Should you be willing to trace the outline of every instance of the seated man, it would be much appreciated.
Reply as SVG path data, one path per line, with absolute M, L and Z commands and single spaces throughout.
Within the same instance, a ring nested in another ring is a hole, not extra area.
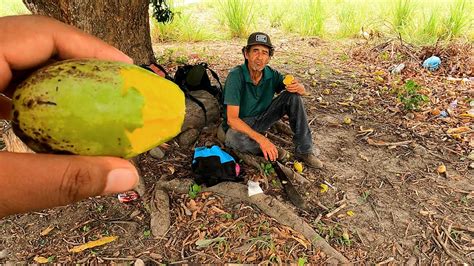
M 223 128 L 226 132 L 225 141 L 226 146 L 244 152 L 249 152 L 255 154 L 263 153 L 264 158 L 272 161 L 282 158 L 284 151 L 278 148 L 267 138 L 262 134 L 285 115 L 288 115 L 291 128 L 294 133 L 295 157 L 301 160 L 311 167 L 322 168 L 322 163 L 317 158 L 313 150 L 313 144 L 306 113 L 301 95 L 305 93 L 305 87 L 296 80 L 286 86 L 283 83 L 284 76 L 267 65 L 274 51 L 269 37 L 266 33 L 257 32 L 251 34 L 248 39 L 247 46 L 243 47 L 242 51 L 245 58 L 245 63 L 231 69 L 225 84 L 223 102 L 225 106 Z M 280 93 L 277 97 L 273 98 L 276 93 Z

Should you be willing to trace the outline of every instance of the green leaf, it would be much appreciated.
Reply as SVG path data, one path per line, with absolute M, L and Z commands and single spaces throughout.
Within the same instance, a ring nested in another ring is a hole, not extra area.
M 151 231 L 150 230 L 146 230 L 143 232 L 143 236 L 146 238 L 150 237 L 151 233 Z
M 232 219 L 232 214 L 228 213 L 224 213 L 226 214 L 222 214 L 222 217 L 226 219 Z
M 224 237 L 216 237 L 218 238 L 208 239 L 197 240 L 195 243 L 198 247 L 203 248 L 207 247 L 211 244 L 215 242 L 221 242 L 226 240 L 226 238 Z
M 198 184 L 193 184 L 192 188 L 194 192 L 195 192 L 199 193 L 201 190 L 201 186 L 197 185 Z
M 307 262 L 306 258 L 304 257 L 299 257 L 298 260 L 298 266 L 304 266 Z
M 194 185 L 190 186 L 188 193 L 189 197 L 192 199 L 196 198 L 199 193 L 201 190 L 201 186 L 196 184 L 192 184 Z

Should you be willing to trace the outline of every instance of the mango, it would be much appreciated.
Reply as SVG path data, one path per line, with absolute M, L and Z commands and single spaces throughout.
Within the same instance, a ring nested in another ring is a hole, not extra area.
M 153 148 L 173 138 L 180 132 L 185 116 L 185 96 L 179 87 L 174 83 L 137 66 L 120 62 L 102 61 L 90 59 L 60 61 L 40 69 L 34 73 L 18 86 L 13 96 L 12 124 L 15 132 L 33 151 L 47 153 L 72 154 L 94 156 L 112 156 L 130 158 Z
M 287 75 L 286 75 L 283 81 L 284 85 L 290 85 L 293 81 L 294 80 L 294 76 L 289 74 Z
M 293 165 L 295 170 L 299 173 L 302 173 L 303 171 L 303 164 L 301 162 L 295 161 Z

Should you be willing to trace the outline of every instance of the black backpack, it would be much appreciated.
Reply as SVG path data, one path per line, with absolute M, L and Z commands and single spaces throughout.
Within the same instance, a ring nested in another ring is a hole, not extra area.
M 219 103 L 219 107 L 222 108 L 222 85 L 216 72 L 209 68 L 207 63 L 202 62 L 195 65 L 187 65 L 179 66 L 176 72 L 174 77 L 174 81 L 184 92 L 186 96 L 195 102 L 203 109 L 205 117 L 205 124 L 207 124 L 207 118 L 206 109 L 202 102 L 197 99 L 188 93 L 191 91 L 204 90 L 208 92 L 212 95 L 217 99 Z M 217 81 L 217 86 L 212 85 L 207 70 L 211 73 L 212 77 Z
M 205 125 L 207 125 L 207 112 L 203 103 L 189 93 L 191 91 L 204 90 L 208 92 L 218 100 L 219 106 L 222 110 L 222 85 L 216 72 L 209 68 L 207 63 L 202 62 L 195 65 L 188 65 L 179 66 L 173 79 L 161 65 L 155 63 L 151 63 L 158 68 L 163 73 L 157 73 L 151 69 L 148 65 L 140 65 L 144 68 L 167 79 L 172 81 L 178 85 L 185 94 L 185 96 L 195 102 L 204 111 Z M 217 81 L 217 86 L 212 86 L 207 70 L 211 73 L 212 77 Z

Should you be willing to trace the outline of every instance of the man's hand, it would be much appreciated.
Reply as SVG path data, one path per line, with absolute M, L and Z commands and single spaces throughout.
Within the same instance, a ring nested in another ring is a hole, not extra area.
M 286 90 L 289 92 L 294 93 L 298 93 L 300 95 L 304 95 L 305 93 L 305 88 L 303 84 L 299 83 L 297 79 L 295 78 L 292 83 L 286 86 Z
M 260 146 L 260 148 L 262 151 L 265 159 L 270 161 L 274 161 L 278 159 L 278 151 L 276 147 L 269 139 L 262 135 L 261 137 L 256 140 L 257 142 Z
M 107 157 L 94 157 L 39 154 L 23 154 L 4 152 L 0 152 L 0 182 L 2 190 L 0 194 L 0 218 L 8 215 L 72 203 L 88 197 L 126 191 L 134 188 L 138 182 L 138 173 L 131 163 L 123 159 Z M 11 96 L 9 85 L 19 72 L 38 67 L 45 63 L 51 58 L 60 59 L 83 58 L 94 58 L 132 63 L 132 59 L 113 47 L 96 38 L 78 30 L 73 27 L 43 16 L 15 16 L 0 18 L 0 92 Z M 0 95 L 0 118 L 9 118 L 10 106 L 9 99 Z

